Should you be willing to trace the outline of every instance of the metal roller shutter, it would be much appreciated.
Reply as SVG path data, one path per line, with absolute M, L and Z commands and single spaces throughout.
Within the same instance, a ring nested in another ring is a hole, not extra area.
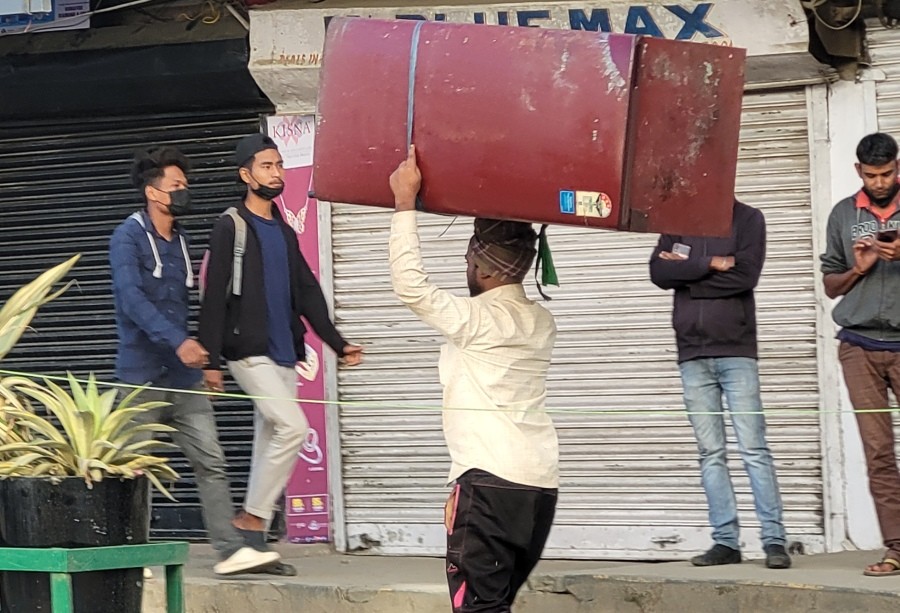
M 556 524 L 545 555 L 549 557 L 676 558 L 704 550 L 709 544 L 706 504 L 700 484 L 694 437 L 683 411 L 670 319 L 671 297 L 648 281 L 647 260 L 657 237 L 556 227 L 551 230 L 551 242 L 563 287 L 551 289 L 553 310 L 560 330 L 549 382 L 549 402 L 561 439 L 562 485 Z M 440 554 L 444 545 L 442 512 L 449 459 L 442 439 L 437 361 L 441 340 L 394 299 L 389 283 L 387 251 L 390 211 L 336 204 L 332 212 L 336 314 L 344 335 L 367 345 L 367 360 L 361 368 L 340 370 L 339 397 L 354 404 L 341 408 L 341 434 L 348 548 L 387 554 Z M 809 552 L 824 549 L 819 416 L 790 414 L 788 410 L 818 408 L 814 283 L 805 89 L 748 95 L 744 99 L 737 195 L 764 212 L 768 225 L 768 258 L 758 293 L 762 382 L 771 443 L 778 468 L 790 539 L 802 541 Z M 464 256 L 471 220 L 459 219 L 448 230 L 449 218 L 421 215 L 420 222 L 427 268 L 435 284 L 464 293 Z M 749 482 L 741 469 L 733 473 L 748 550 L 759 549 Z M 385 408 L 379 404 L 430 406 L 423 408 Z M 731 466 L 741 467 L 735 448 Z
M 879 130 L 889 133 L 900 139 L 900 29 L 890 29 L 882 27 L 876 20 L 868 23 L 868 43 L 873 67 L 884 72 L 886 79 L 876 84 L 877 109 Z
M 100 380 L 112 381 L 116 340 L 108 257 L 108 238 L 116 226 L 141 205 L 140 197 L 130 185 L 129 174 L 131 155 L 138 148 L 164 144 L 176 145 L 189 156 L 195 169 L 190 176 L 195 210 L 183 220 L 192 237 L 192 259 L 198 268 L 214 218 L 241 194 L 231 159 L 238 138 L 258 131 L 262 108 L 198 113 L 5 122 L 0 131 L 0 301 L 47 267 L 77 252 L 84 254 L 73 274 L 79 283 L 63 296 L 43 308 L 33 322 L 34 332 L 26 334 L 15 351 L 3 361 L 3 368 L 50 374 L 95 372 Z M 180 453 L 174 453 L 171 462 L 182 477 L 173 490 L 177 504 L 156 495 L 152 531 L 155 536 L 195 537 L 204 534 L 193 473 Z M 252 436 L 252 405 L 238 401 L 216 402 L 219 433 L 228 459 L 234 494 L 242 497 L 246 487 Z

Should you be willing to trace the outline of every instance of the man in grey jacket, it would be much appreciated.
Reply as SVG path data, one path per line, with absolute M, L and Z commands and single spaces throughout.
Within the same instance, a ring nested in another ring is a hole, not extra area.
M 900 245 L 897 234 L 900 223 L 898 172 L 898 145 L 892 137 L 882 132 L 864 137 L 858 145 L 856 169 L 864 185 L 860 191 L 838 203 L 831 212 L 827 228 L 827 251 L 820 257 L 826 295 L 832 298 L 843 297 L 833 310 L 833 318 L 841 328 L 837 337 L 840 341 L 839 356 L 851 402 L 854 408 L 866 458 L 869 482 L 886 550 L 881 562 L 866 567 L 864 574 L 872 576 L 900 575 L 900 476 L 895 455 L 891 412 L 859 412 L 863 410 L 882 410 L 888 407 L 888 386 L 900 398 Z

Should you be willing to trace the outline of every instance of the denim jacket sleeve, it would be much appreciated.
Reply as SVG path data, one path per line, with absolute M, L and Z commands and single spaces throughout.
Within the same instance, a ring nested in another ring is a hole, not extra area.
M 187 331 L 178 329 L 169 322 L 147 296 L 141 271 L 143 254 L 139 244 L 139 240 L 146 240 L 146 236 L 136 221 L 128 220 L 117 228 L 110 239 L 109 256 L 112 273 L 113 289 L 118 298 L 123 314 L 136 324 L 150 339 L 153 343 L 175 350 L 188 338 Z

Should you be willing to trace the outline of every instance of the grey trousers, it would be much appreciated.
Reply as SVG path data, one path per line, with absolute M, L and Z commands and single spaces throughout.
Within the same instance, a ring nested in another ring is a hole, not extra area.
M 291 476 L 308 429 L 308 420 L 296 399 L 297 375 L 293 367 L 280 366 L 266 356 L 256 356 L 227 363 L 233 377 L 247 395 L 267 397 L 255 400 L 255 427 L 249 484 L 244 506 L 245 512 L 269 521 L 273 518 L 275 505 Z
M 174 443 L 180 447 L 195 472 L 204 521 L 208 531 L 210 542 L 224 560 L 246 544 L 231 522 L 234 517 L 234 506 L 228 479 L 225 471 L 226 463 L 222 448 L 219 442 L 212 404 L 206 395 L 148 390 L 140 394 L 136 402 L 160 401 L 170 403 L 169 406 L 153 409 L 136 416 L 135 421 L 139 423 L 159 423 L 173 427 L 175 431 L 169 433 Z M 132 390 L 124 390 L 125 395 Z

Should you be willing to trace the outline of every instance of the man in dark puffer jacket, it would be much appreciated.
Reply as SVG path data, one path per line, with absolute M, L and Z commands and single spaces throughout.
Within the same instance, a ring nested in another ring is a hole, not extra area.
M 700 455 L 701 478 L 707 499 L 714 547 L 691 560 L 695 566 L 708 566 L 741 562 L 738 515 L 734 489 L 726 463 L 726 438 L 722 398 L 725 397 L 743 461 L 749 476 L 757 514 L 761 524 L 761 538 L 768 568 L 789 568 L 792 562 L 785 549 L 786 537 L 782 518 L 783 510 L 773 460 L 765 436 L 766 426 L 761 404 L 757 356 L 757 337 L 754 292 L 764 264 L 766 233 L 762 212 L 735 200 L 731 237 L 711 238 L 662 235 L 650 261 L 651 280 L 660 288 L 674 290 L 673 324 L 676 334 L 685 405 L 696 436 Z

